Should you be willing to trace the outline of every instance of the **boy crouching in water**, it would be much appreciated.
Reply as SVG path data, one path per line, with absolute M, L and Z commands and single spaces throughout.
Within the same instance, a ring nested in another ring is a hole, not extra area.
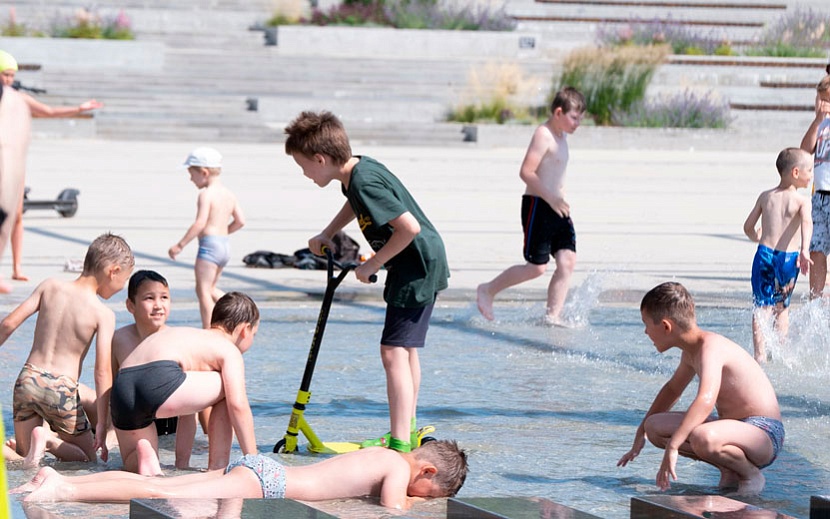
M 813 160 L 808 153 L 798 148 L 786 148 L 778 154 L 776 165 L 780 178 L 778 186 L 761 193 L 744 224 L 744 232 L 753 241 L 759 243 L 753 262 L 751 279 L 755 308 L 752 321 L 755 360 L 762 364 L 768 361 L 761 321 L 767 321 L 772 315 L 777 332 L 785 337 L 788 330 L 788 309 L 799 272 L 806 274 L 812 262 L 809 251 L 812 233 L 811 204 L 810 199 L 798 193 L 796 189 L 808 187 L 813 179 Z M 754 227 L 760 218 L 761 228 Z
M 122 238 L 111 234 L 104 234 L 95 239 L 87 250 L 81 275 L 75 281 L 48 279 L 39 284 L 31 295 L 0 323 L 0 345 L 32 314 L 37 313 L 32 349 L 15 383 L 13 398 L 14 427 L 17 454 L 28 456 L 33 431 L 47 422 L 58 437 L 49 443 L 49 451 L 62 461 L 96 461 L 97 448 L 102 448 L 102 459 L 106 461 L 108 454 L 105 442 L 110 390 L 112 385 L 111 360 L 111 342 L 115 326 L 115 314 L 98 298 L 108 299 L 123 288 L 134 266 L 134 259 L 130 247 Z M 95 376 L 98 437 L 93 438 L 91 426 L 82 406 L 78 390 L 81 367 L 94 336 L 96 340 Z
M 435 440 L 406 453 L 379 447 L 371 447 L 332 457 L 321 462 L 303 466 L 284 466 L 264 455 L 246 455 L 223 470 L 166 478 L 149 478 L 125 472 L 109 471 L 74 477 L 61 476 L 53 468 L 45 467 L 28 483 L 14 489 L 10 493 L 32 492 L 24 501 L 125 501 L 138 498 L 283 498 L 314 501 L 372 496 L 379 497 L 381 506 L 405 510 L 423 498 L 454 497 L 465 481 L 468 467 L 466 453 L 453 441 Z
M 658 393 L 637 430 L 632 448 L 618 462 L 617 466 L 624 466 L 638 456 L 645 444 L 645 438 L 666 451 L 655 481 L 661 490 L 667 490 L 677 477 L 675 468 L 678 454 L 709 463 L 721 471 L 720 488 L 736 488 L 739 495 L 757 495 L 764 489 L 765 479 L 760 470 L 773 463 L 784 443 L 784 429 L 775 392 L 763 370 L 743 348 L 723 336 L 700 329 L 696 322 L 694 301 L 688 291 L 680 283 L 669 282 L 656 286 L 643 297 L 640 309 L 646 333 L 660 354 L 676 346 L 682 351 L 679 364 L 671 378 Z M 695 376 L 700 377 L 697 394 L 686 412 L 669 412 Z
M 165 327 L 146 337 L 123 361 L 112 388 L 111 413 L 125 469 L 144 475 L 160 475 L 161 471 L 158 458 L 158 434 L 153 420 L 196 413 L 209 406 L 214 406 L 208 426 L 209 444 L 208 469 L 213 470 L 227 466 L 234 432 L 243 454 L 257 454 L 252 414 L 246 393 L 245 374 L 242 356 L 251 346 L 258 327 L 260 315 L 257 306 L 250 297 L 239 292 L 228 292 L 214 306 L 210 330 L 182 327 Z

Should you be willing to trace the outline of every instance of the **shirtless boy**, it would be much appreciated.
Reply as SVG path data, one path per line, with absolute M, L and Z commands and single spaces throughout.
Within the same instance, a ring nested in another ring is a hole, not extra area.
M 520 169 L 520 177 L 526 186 L 522 201 L 522 223 L 524 231 L 524 246 L 523 253 L 526 263 L 511 266 L 489 282 L 477 286 L 477 304 L 479 310 L 488 321 L 494 319 L 493 300 L 498 293 L 510 287 L 536 278 L 544 274 L 551 255 L 555 258 L 556 268 L 548 287 L 545 323 L 551 325 L 565 325 L 560 316 L 566 299 L 570 279 L 576 263 L 576 240 L 569 205 L 565 200 L 564 179 L 569 156 L 566 134 L 571 134 L 578 128 L 585 111 L 586 104 L 583 95 L 574 88 L 565 87 L 556 94 L 551 106 L 551 114 L 546 122 L 538 127 L 534 133 Z
M 223 470 L 166 478 L 149 478 L 125 472 L 109 471 L 74 477 L 63 476 L 46 466 L 28 483 L 14 489 L 10 493 L 32 492 L 24 501 L 125 501 L 138 498 L 281 498 L 314 501 L 372 496 L 379 497 L 381 506 L 404 510 L 424 498 L 453 497 L 464 483 L 467 471 L 467 455 L 452 441 L 430 441 L 408 453 L 377 447 L 371 447 L 329 458 L 321 462 L 303 466 L 284 466 L 264 455 L 244 456 Z
M 152 334 L 166 327 L 166 322 L 170 313 L 170 293 L 167 280 L 157 272 L 150 270 L 139 270 L 132 275 L 128 284 L 126 306 L 129 313 L 133 315 L 135 322 L 115 331 L 112 343 L 112 362 L 113 376 L 115 377 L 124 361 L 142 341 Z M 179 418 L 175 417 L 154 420 L 158 435 L 176 433 L 176 458 L 175 467 L 181 469 L 188 468 L 196 429 L 196 415 L 188 415 Z
M 812 213 L 813 233 L 810 245 L 810 254 L 813 264 L 810 270 L 810 298 L 822 297 L 827 275 L 827 257 L 830 252 L 830 74 L 821 79 L 816 88 L 815 115 L 802 140 L 800 148 L 814 155 L 814 193 L 812 197 Z
M 207 329 L 211 328 L 211 316 L 214 304 L 223 294 L 216 286 L 224 267 L 230 259 L 230 252 L 228 235 L 242 228 L 245 224 L 244 217 L 235 195 L 223 185 L 220 179 L 222 164 L 222 156 L 214 148 L 201 147 L 193 150 L 184 163 L 191 180 L 200 191 L 197 201 L 197 212 L 195 221 L 186 232 L 183 238 L 169 249 L 168 253 L 171 259 L 175 258 L 189 242 L 198 237 L 199 241 L 199 248 L 194 268 L 195 272 L 196 288 L 203 328 Z
M 761 323 L 773 316 L 775 327 L 781 335 L 785 336 L 788 330 L 788 308 L 799 272 L 806 274 L 811 263 L 809 248 L 812 231 L 811 204 L 808 198 L 799 194 L 796 189 L 808 187 L 813 177 L 813 162 L 810 154 L 799 148 L 786 148 L 779 153 L 776 164 L 780 177 L 779 186 L 761 193 L 744 224 L 744 232 L 753 241 L 759 244 L 754 258 L 751 277 L 755 308 L 752 321 L 755 360 L 762 364 L 768 360 Z M 760 218 L 761 228 L 754 227 Z
M 158 439 L 154 419 L 193 414 L 209 406 L 213 408 L 208 426 L 209 442 L 209 469 L 214 470 L 228 465 L 234 432 L 243 454 L 257 454 L 252 415 L 246 392 L 244 367 L 242 354 L 250 348 L 259 323 L 259 311 L 248 295 L 231 291 L 217 301 L 212 315 L 212 326 L 209 330 L 180 327 L 166 327 L 145 338 L 122 363 L 112 388 L 111 405 L 112 420 L 117 436 L 123 462 L 126 470 L 144 475 L 160 475 L 161 471 L 157 455 Z
M 67 461 L 95 461 L 97 448 L 102 448 L 102 460 L 108 457 L 104 434 L 94 439 L 88 417 L 81 406 L 78 385 L 81 367 L 92 341 L 96 337 L 95 381 L 97 412 L 96 431 L 106 431 L 109 392 L 112 385 L 111 360 L 111 341 L 115 326 L 115 314 L 98 299 L 108 299 L 123 288 L 133 268 L 134 258 L 129 246 L 121 237 L 105 234 L 96 238 L 87 250 L 82 273 L 76 280 L 68 282 L 56 279 L 48 279 L 39 284 L 31 295 L 0 323 L 0 345 L 29 317 L 37 312 L 32 349 L 15 383 L 13 399 L 14 428 L 17 452 L 25 457 L 29 452 L 32 430 L 46 422 L 59 437 L 49 450 L 59 459 Z
M 668 282 L 657 286 L 646 294 L 641 303 L 641 314 L 647 336 L 651 339 L 660 354 L 676 346 L 682 351 L 679 364 L 671 378 L 659 391 L 636 432 L 633 447 L 618 460 L 617 466 L 624 466 L 638 456 L 645 444 L 646 437 L 653 445 L 666 450 L 655 483 L 662 490 L 668 490 L 671 480 L 677 480 L 676 463 L 678 454 L 711 464 L 721 471 L 720 488 L 735 488 L 738 495 L 757 495 L 764 489 L 765 479 L 761 470 L 774 462 L 784 443 L 784 429 L 775 392 L 763 370 L 744 349 L 723 336 L 700 329 L 696 322 L 694 300 L 680 283 Z M 686 412 L 669 412 L 696 375 L 700 379 L 697 394 Z

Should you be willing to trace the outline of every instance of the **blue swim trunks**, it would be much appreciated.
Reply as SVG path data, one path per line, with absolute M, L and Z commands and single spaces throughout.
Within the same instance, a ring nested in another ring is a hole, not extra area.
M 284 498 L 286 489 L 286 475 L 284 466 L 269 457 L 259 454 L 256 455 L 248 454 L 229 464 L 225 471 L 226 474 L 235 468 L 240 466 L 244 466 L 254 472 L 260 482 L 264 498 Z
M 772 249 L 763 245 L 759 245 L 753 260 L 751 280 L 755 306 L 774 306 L 781 304 L 787 308 L 799 274 L 798 262 L 799 252 L 785 252 Z
M 221 268 L 227 264 L 230 258 L 229 240 L 228 236 L 215 236 L 209 235 L 199 238 L 199 248 L 197 258 L 211 262 L 217 265 Z
M 773 456 L 769 462 L 757 467 L 760 469 L 766 468 L 775 461 L 784 443 L 785 433 L 783 423 L 779 420 L 762 416 L 750 416 L 740 421 L 757 427 L 764 431 L 769 437 L 772 443 L 773 449 Z

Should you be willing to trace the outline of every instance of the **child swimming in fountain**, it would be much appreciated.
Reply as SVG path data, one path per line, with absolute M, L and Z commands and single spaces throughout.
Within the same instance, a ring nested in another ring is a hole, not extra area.
M 788 332 L 788 309 L 799 271 L 805 275 L 812 262 L 809 251 L 812 232 L 811 205 L 810 199 L 798 193 L 796 189 L 808 187 L 813 177 L 813 160 L 809 153 L 798 148 L 786 148 L 779 153 L 775 163 L 781 180 L 777 186 L 761 193 L 744 224 L 744 232 L 753 241 L 759 244 L 753 261 L 751 278 L 755 307 L 752 320 L 754 355 L 757 362 L 764 364 L 767 360 L 765 340 L 761 324 L 773 316 L 775 327 L 783 337 Z M 761 228 L 754 227 L 760 218 Z
M 764 489 L 765 479 L 761 470 L 773 463 L 783 446 L 785 434 L 775 391 L 760 365 L 740 346 L 720 335 L 700 329 L 696 322 L 694 301 L 688 291 L 680 283 L 666 282 L 652 289 L 643 298 L 640 309 L 646 333 L 660 354 L 676 346 L 682 351 L 679 364 L 669 381 L 661 388 L 636 431 L 633 447 L 618 461 L 617 466 L 624 466 L 638 456 L 645 444 L 646 437 L 653 445 L 666 450 L 655 483 L 662 490 L 668 490 L 671 480 L 677 480 L 676 465 L 678 454 L 711 464 L 721 471 L 720 488 L 736 488 L 739 495 L 757 495 Z M 697 394 L 686 412 L 669 412 L 695 376 L 700 377 Z
M 246 392 L 243 354 L 251 347 L 259 322 L 259 311 L 249 296 L 238 292 L 228 292 L 214 306 L 211 330 L 180 327 L 166 327 L 148 336 L 123 361 L 112 388 L 111 403 L 112 422 L 116 432 L 123 462 L 126 470 L 144 475 L 160 475 L 161 471 L 157 455 L 158 441 L 155 419 L 195 413 L 209 406 L 213 406 L 209 424 L 209 450 L 208 469 L 215 470 L 228 465 L 234 432 L 243 454 L 257 454 L 252 415 Z
M 381 506 L 398 509 L 408 509 L 415 502 L 424 498 L 453 497 L 464 483 L 468 469 L 466 453 L 453 441 L 435 440 L 406 453 L 379 447 L 371 447 L 332 457 L 321 462 L 303 466 L 283 466 L 266 455 L 247 455 L 231 464 L 223 471 L 214 471 L 167 478 L 149 478 L 125 472 L 109 471 L 74 477 L 60 476 L 53 468 L 43 467 L 30 482 L 10 491 L 14 493 L 32 492 L 24 501 L 125 501 L 138 498 L 283 498 L 314 501 L 372 496 L 379 497 Z

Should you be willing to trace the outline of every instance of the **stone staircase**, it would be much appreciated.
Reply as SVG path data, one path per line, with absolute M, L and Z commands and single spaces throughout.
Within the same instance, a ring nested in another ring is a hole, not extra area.
M 79 56 L 18 74 L 22 82 L 49 90 L 38 98 L 50 104 L 74 103 L 94 96 L 106 103 L 90 122 L 78 121 L 77 125 L 90 124 L 96 137 L 111 139 L 268 142 L 281 141 L 283 127 L 302 109 L 329 109 L 342 117 L 355 141 L 392 144 L 466 145 L 461 125 L 442 122 L 447 109 L 460 101 L 468 87 L 468 74 L 491 61 L 487 55 L 454 57 L 399 55 L 392 48 L 343 58 L 323 47 L 305 55 L 291 54 L 278 46 L 265 46 L 263 32 L 250 29 L 271 15 L 271 0 L 182 0 L 172 3 L 161 0 L 106 0 L 95 3 L 100 13 L 110 15 L 123 8 L 132 21 L 139 42 L 154 42 L 160 48 L 159 55 L 116 69 L 94 61 L 94 56 Z M 681 20 L 727 32 L 735 42 L 792 7 L 773 0 L 751 0 L 680 2 L 657 0 L 511 0 L 507 10 L 519 19 L 519 32 L 538 35 L 541 49 L 532 56 L 515 59 L 529 78 L 540 82 L 539 98 L 543 100 L 564 54 L 576 47 L 591 44 L 601 24 L 620 24 L 627 20 Z M 656 75 L 648 95 L 658 95 L 683 89 L 714 90 L 737 109 L 753 111 L 770 108 L 806 111 L 812 106 L 813 86 L 823 72 L 823 60 L 784 60 L 674 56 Z M 85 2 L 65 0 L 28 0 L 14 3 L 18 20 L 27 23 L 54 17 L 57 11 L 67 17 Z M 0 23 L 12 4 L 0 2 Z M 827 10 L 821 0 L 814 8 Z M 0 38 L 1 48 L 11 40 Z

